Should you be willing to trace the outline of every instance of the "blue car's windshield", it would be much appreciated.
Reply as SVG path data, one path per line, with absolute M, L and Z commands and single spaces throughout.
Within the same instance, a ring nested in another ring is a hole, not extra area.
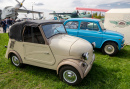
M 66 34 L 66 31 L 63 25 L 64 24 L 49 24 L 47 25 L 43 25 L 42 28 L 47 39 L 48 38 L 49 38 L 57 34 Z

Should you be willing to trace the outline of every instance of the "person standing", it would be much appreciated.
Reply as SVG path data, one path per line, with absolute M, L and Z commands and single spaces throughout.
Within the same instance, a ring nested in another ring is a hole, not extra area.
M 6 21 L 3 19 L 1 22 L 2 27 L 3 29 L 3 33 L 6 33 Z
M 5 19 L 6 25 L 8 27 L 5 27 L 9 29 L 9 22 L 10 24 L 9 18 L 7 18 Z
M 12 17 L 12 24 L 16 23 L 15 22 L 15 21 Z
M 13 25 L 12 24 L 12 18 L 10 18 L 9 21 L 9 26 Z

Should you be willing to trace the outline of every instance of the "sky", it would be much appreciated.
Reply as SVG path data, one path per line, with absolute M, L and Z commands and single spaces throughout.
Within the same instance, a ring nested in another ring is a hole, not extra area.
M 52 11 L 61 12 L 72 12 L 76 10 L 76 7 L 92 8 L 106 9 L 121 8 L 130 8 L 130 0 L 25 0 L 25 3 L 24 1 L 23 6 L 27 8 L 29 10 L 33 9 L 32 8 L 32 4 L 33 6 L 35 11 L 39 11 L 44 12 L 44 16 L 46 19 L 50 19 L 54 17 L 53 16 L 48 14 L 54 12 Z M 14 0 L 0 0 L 0 9 L 2 9 L 7 6 L 14 6 L 18 3 Z M 20 18 L 24 18 L 25 16 L 25 15 L 29 18 L 32 18 L 32 14 L 23 14 L 24 13 L 20 14 L 19 15 L 18 17 Z M 38 17 L 37 13 L 36 15 L 35 13 L 35 17 Z M 22 0 L 17 0 L 20 2 L 22 2 Z M 22 7 L 21 9 L 23 9 Z

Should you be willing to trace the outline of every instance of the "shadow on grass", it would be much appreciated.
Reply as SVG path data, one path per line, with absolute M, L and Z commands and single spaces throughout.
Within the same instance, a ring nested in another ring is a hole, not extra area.
M 28 73 L 29 75 L 37 76 L 42 78 L 45 78 L 45 79 L 53 79 L 54 82 L 56 80 L 56 77 L 58 77 L 57 74 L 55 70 L 47 69 L 46 68 L 41 68 L 42 67 L 32 66 L 32 65 L 27 65 L 27 64 L 24 64 L 24 67 L 22 69 L 24 72 Z M 57 80 L 59 80 L 57 79 Z M 59 82 L 59 81 L 58 82 Z
M 122 51 L 121 49 L 115 57 L 124 58 L 130 59 L 130 50 L 124 49 L 122 49 Z
M 94 52 L 97 54 L 99 54 L 103 55 L 102 51 L 100 50 L 102 49 L 94 48 Z
M 111 57 L 125 58 L 130 59 L 130 50 L 128 48 L 127 50 L 128 46 L 127 45 L 125 49 L 123 49 L 119 50 L 117 54 L 114 56 Z M 96 54 L 104 55 L 106 55 L 102 53 L 101 49 L 99 49 L 95 48 L 94 50 Z
M 95 89 L 104 89 L 108 88 L 112 89 L 113 88 L 117 88 L 118 83 L 119 85 L 120 80 L 121 79 L 116 77 L 118 76 L 114 73 L 121 71 L 118 69 L 114 69 L 104 68 L 100 65 L 94 64 L 91 70 L 88 74 L 83 80 L 80 84 L 80 85 L 77 86 L 77 88 L 80 88 L 85 89 L 83 88 L 88 89 L 86 88 Z
M 83 80 L 79 85 L 73 86 L 76 88 L 83 89 L 90 88 L 94 89 L 95 88 L 102 88 L 100 89 L 109 88 L 116 88 L 116 87 L 119 83 L 121 81 L 117 81 L 121 79 L 117 78 L 119 79 L 115 78 L 117 77 L 114 73 L 119 71 L 121 70 L 115 69 L 108 69 L 101 67 L 101 65 L 94 64 L 90 72 L 89 73 Z M 53 81 L 58 84 L 60 82 L 62 82 L 59 78 L 56 73 L 56 71 L 43 68 L 33 66 L 29 65 L 25 65 L 25 68 L 23 69 L 22 70 L 27 73 L 29 73 L 29 75 L 38 76 L 40 78 L 45 78 L 42 80 L 46 80 L 47 79 Z M 65 86 L 67 85 L 66 83 Z

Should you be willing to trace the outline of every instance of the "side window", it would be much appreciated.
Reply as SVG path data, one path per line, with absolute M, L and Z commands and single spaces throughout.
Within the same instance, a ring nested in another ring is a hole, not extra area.
M 38 27 L 33 27 L 27 26 L 25 29 L 23 36 L 24 42 L 36 43 L 41 44 L 45 44 L 45 42 L 40 31 Z
M 89 22 L 88 21 L 87 28 L 89 30 L 93 30 L 93 23 Z
M 93 23 L 93 30 L 98 31 L 99 29 L 97 24 Z
M 69 21 L 71 22 L 67 22 L 67 24 L 65 26 L 66 29 L 78 29 L 78 22 L 76 21 Z
M 31 33 L 31 27 L 27 26 L 24 31 L 23 38 L 24 42 L 32 42 L 32 33 L 31 35 L 32 31 Z
M 86 30 L 87 28 L 87 26 L 88 22 L 81 22 L 80 27 L 80 29 L 82 29 Z
M 85 30 L 89 30 L 98 31 L 99 29 L 97 24 L 96 23 L 88 22 L 81 22 L 80 29 Z

